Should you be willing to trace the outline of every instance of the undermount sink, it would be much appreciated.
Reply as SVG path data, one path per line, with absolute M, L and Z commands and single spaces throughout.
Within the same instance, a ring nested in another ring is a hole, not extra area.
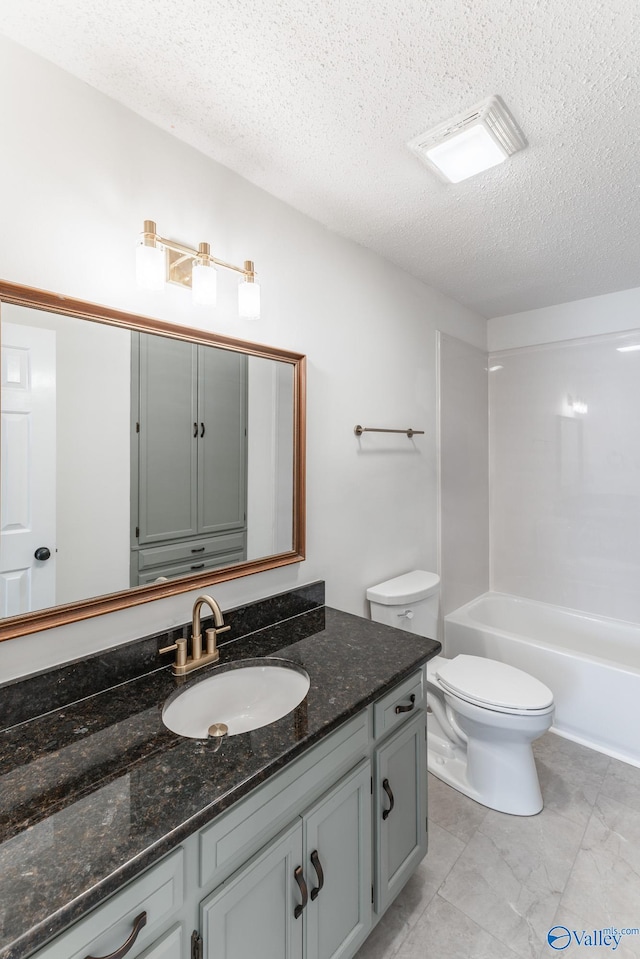
M 215 673 L 190 687 L 177 693 L 166 702 L 162 712 L 162 719 L 165 726 L 178 735 L 198 739 L 207 739 L 209 729 L 216 724 L 224 724 L 228 729 L 227 735 L 232 736 L 265 726 L 281 718 L 294 709 L 306 697 L 310 684 L 308 673 L 294 665 L 282 665 L 277 661 L 263 661 L 256 663 Z

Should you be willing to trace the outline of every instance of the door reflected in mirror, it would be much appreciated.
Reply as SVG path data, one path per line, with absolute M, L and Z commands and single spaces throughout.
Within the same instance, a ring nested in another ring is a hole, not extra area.
M 0 615 L 13 617 L 147 586 L 289 554 L 296 549 L 296 365 L 292 362 L 160 333 L 152 333 L 3 302 L 1 321 L 2 351 L 2 528 L 0 548 Z

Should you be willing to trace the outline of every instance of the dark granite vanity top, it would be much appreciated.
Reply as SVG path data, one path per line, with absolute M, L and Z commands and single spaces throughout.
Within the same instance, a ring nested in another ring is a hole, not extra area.
M 0 732 L 0 959 L 22 959 L 187 837 L 406 677 L 410 672 L 441 649 L 438 643 L 320 606 L 222 646 L 220 669 L 237 660 L 261 656 L 277 656 L 303 666 L 312 680 L 309 693 L 299 708 L 271 725 L 225 740 L 218 752 L 202 742 L 178 737 L 165 728 L 160 717 L 163 704 L 179 683 L 164 665 L 149 672 Z M 186 679 L 189 684 L 210 669 Z

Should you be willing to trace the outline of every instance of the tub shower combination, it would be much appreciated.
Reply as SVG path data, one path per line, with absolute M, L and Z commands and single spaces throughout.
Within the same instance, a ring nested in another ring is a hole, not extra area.
M 444 621 L 444 651 L 448 659 L 460 654 L 483 656 L 515 666 L 541 681 L 552 690 L 555 702 L 554 730 L 565 737 L 640 767 L 640 625 L 583 613 L 506 594 L 489 592 L 447 615 Z

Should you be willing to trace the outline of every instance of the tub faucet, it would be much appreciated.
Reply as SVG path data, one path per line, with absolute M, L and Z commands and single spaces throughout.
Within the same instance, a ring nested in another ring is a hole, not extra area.
M 187 641 L 183 639 L 179 640 L 174 644 L 158 651 L 164 653 L 176 649 L 176 659 L 173 665 L 173 675 L 182 676 L 194 670 L 217 661 L 219 657 L 219 651 L 217 647 L 217 634 L 230 630 L 230 626 L 225 626 L 222 612 L 217 602 L 211 597 L 207 595 L 200 595 L 194 603 L 192 619 L 191 656 L 187 656 Z M 201 611 L 203 604 L 210 607 L 214 620 L 214 627 L 206 630 L 206 651 L 202 650 Z

